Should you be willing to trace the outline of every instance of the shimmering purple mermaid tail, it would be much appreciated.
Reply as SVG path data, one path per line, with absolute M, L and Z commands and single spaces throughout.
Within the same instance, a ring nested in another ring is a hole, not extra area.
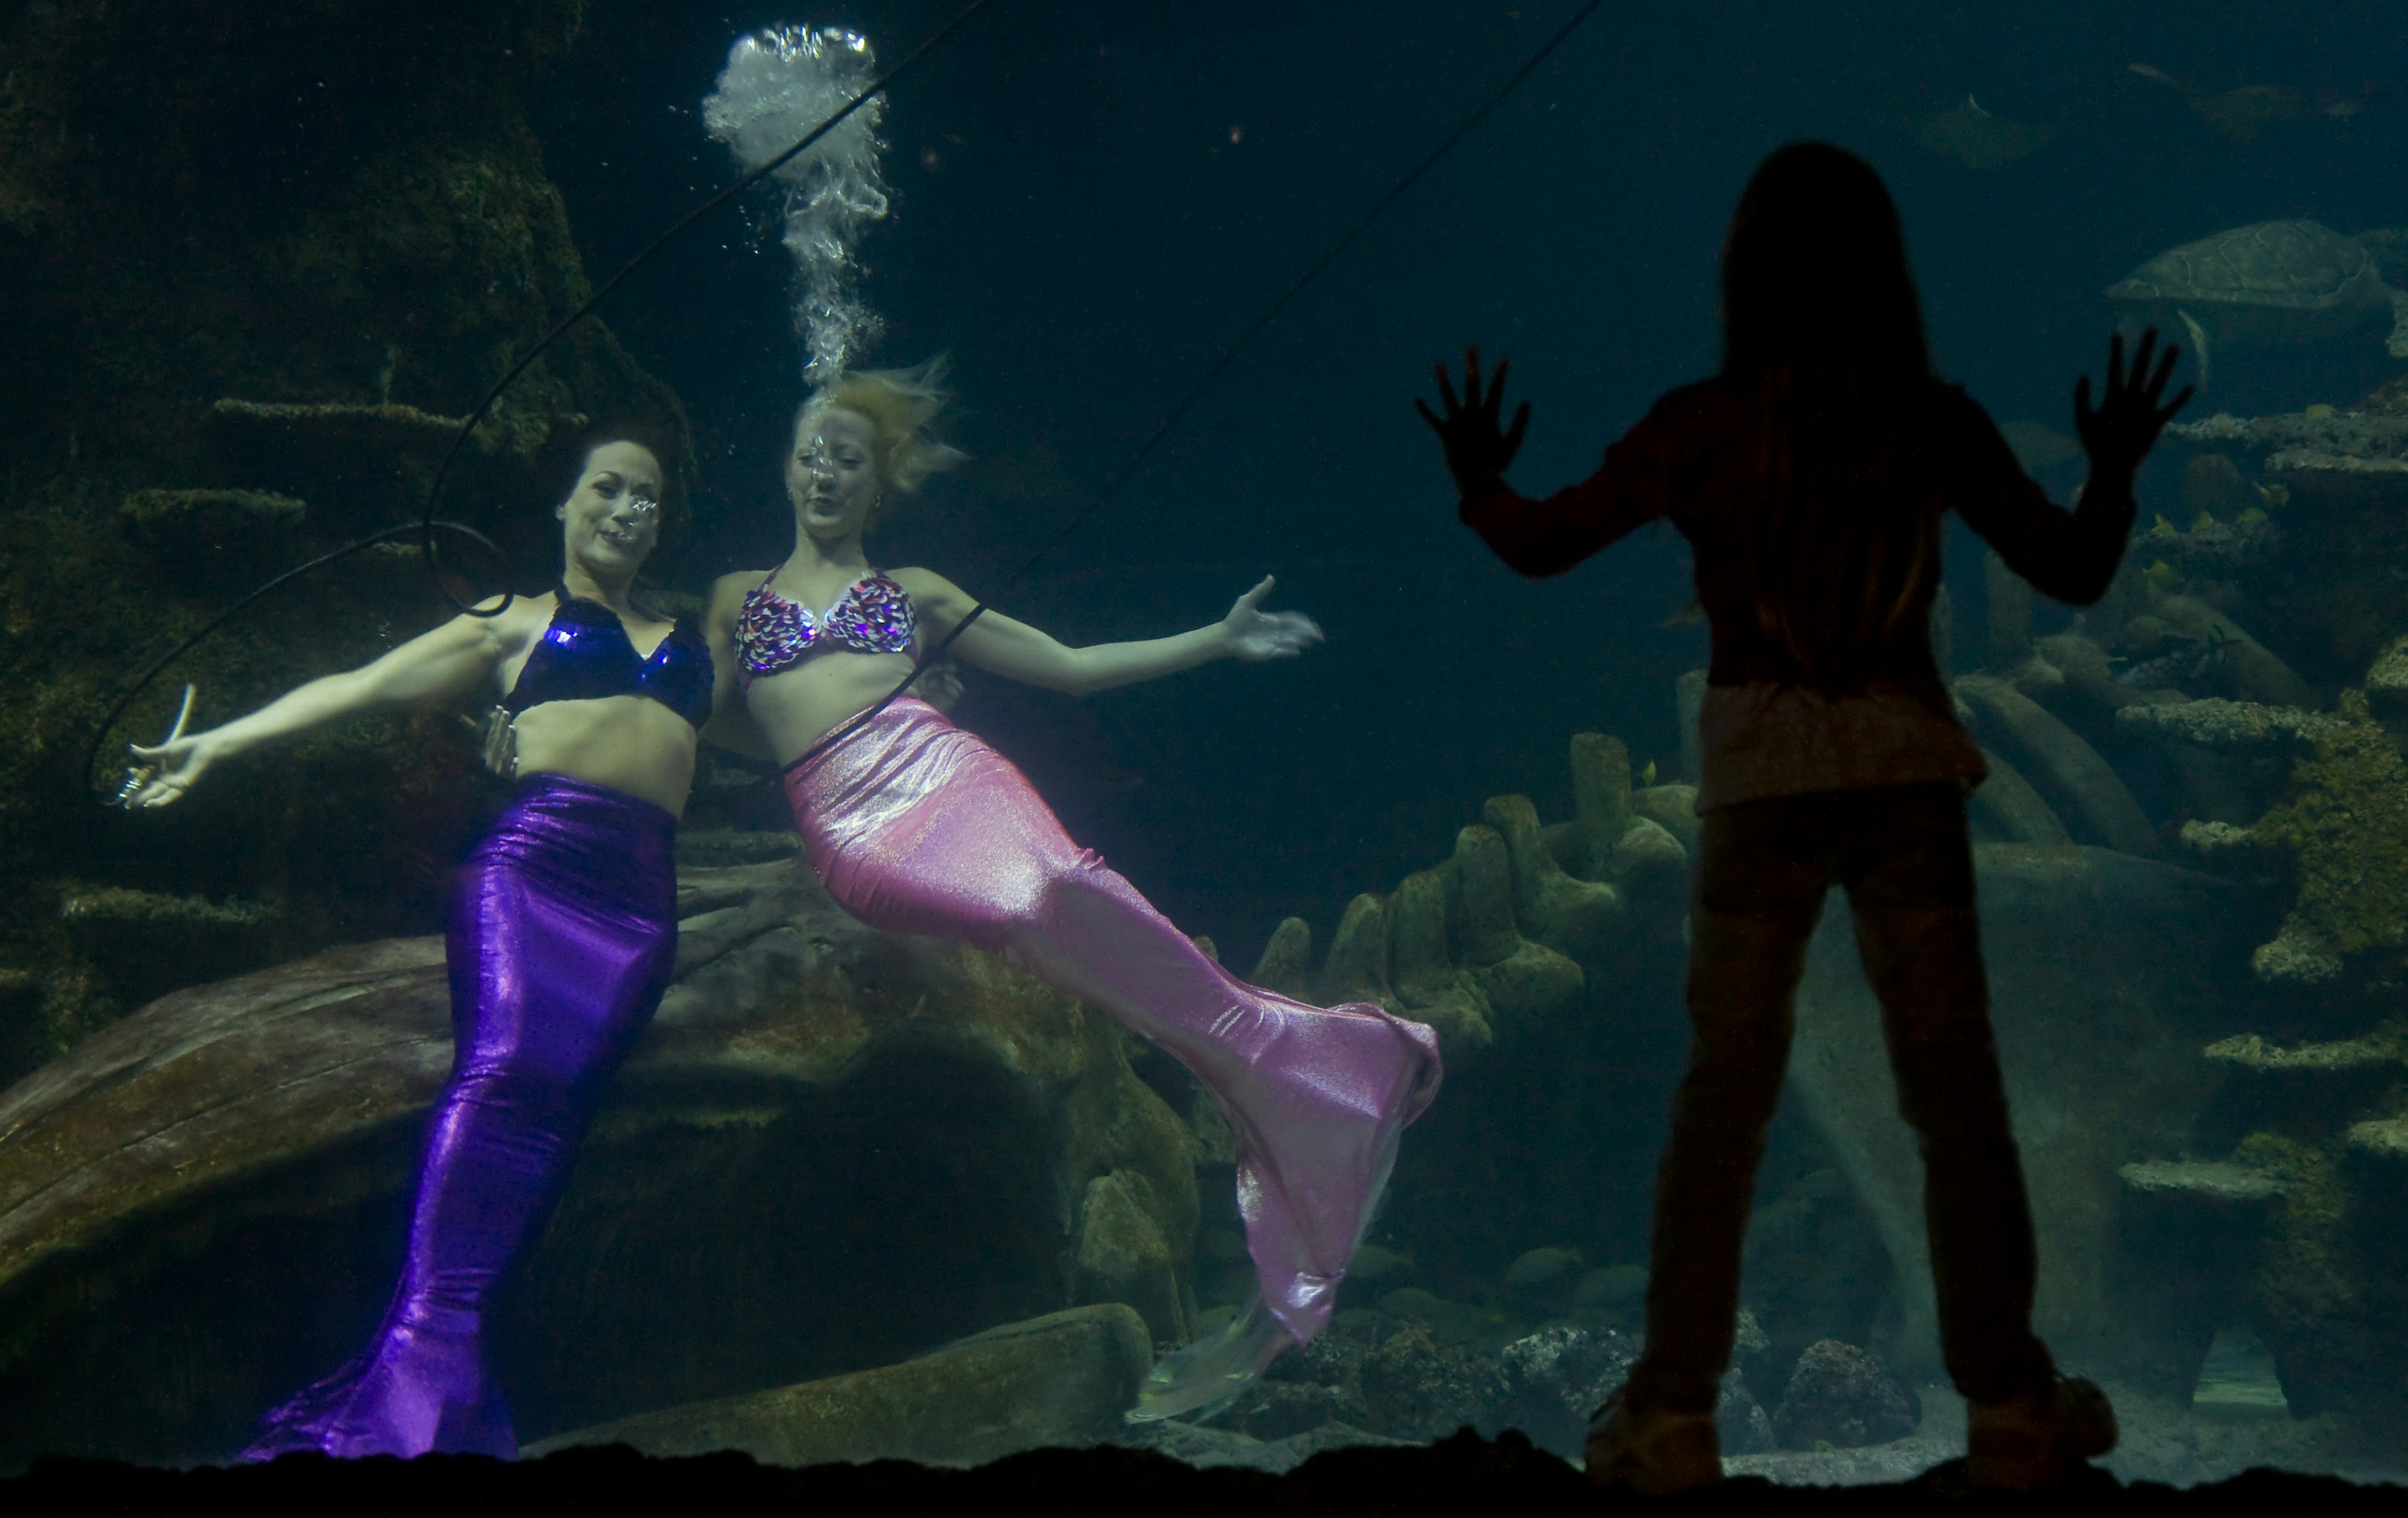
M 468 1452 L 512 1458 L 518 1448 L 506 1403 L 484 1359 L 484 1314 L 551 1212 L 600 1092 L 652 1017 L 667 982 L 677 946 L 672 817 L 655 805 L 608 788 L 552 774 L 532 775 L 458 874 L 447 940 L 456 1063 L 431 1123 L 401 1280 L 382 1323 L 365 1353 L 271 1413 L 246 1460 L 310 1449 L 339 1456 Z
M 1401 1131 L 1431 1102 L 1441 1076 L 1435 1034 L 1367 1003 L 1316 1009 L 1240 982 L 1213 962 L 1094 853 L 1076 846 L 1016 768 L 924 702 L 903 699 L 822 757 L 788 771 L 785 784 L 807 850 L 838 901 L 861 920 L 887 930 L 966 939 L 990 949 L 1011 949 L 1047 983 L 1106 1011 L 1175 1055 L 1222 1101 L 1239 1141 L 1239 1200 L 1266 1308 L 1295 1342 L 1309 1342 L 1328 1322 L 1336 1287 L 1393 1164 Z

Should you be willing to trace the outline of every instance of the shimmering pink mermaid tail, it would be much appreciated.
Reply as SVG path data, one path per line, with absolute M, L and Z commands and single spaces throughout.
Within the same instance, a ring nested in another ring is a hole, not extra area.
M 1015 767 L 924 702 L 904 698 L 821 758 L 790 770 L 784 781 L 808 853 L 839 904 L 879 929 L 965 939 L 992 950 L 1010 949 L 1048 984 L 1106 1011 L 1178 1057 L 1220 1099 L 1237 1135 L 1239 1200 L 1265 1305 L 1296 1342 L 1308 1342 L 1327 1323 L 1338 1282 L 1392 1168 L 1401 1131 L 1428 1106 L 1441 1079 L 1433 1032 L 1365 1003 L 1316 1009 L 1242 983 L 1214 963 L 1093 852 L 1078 847 Z

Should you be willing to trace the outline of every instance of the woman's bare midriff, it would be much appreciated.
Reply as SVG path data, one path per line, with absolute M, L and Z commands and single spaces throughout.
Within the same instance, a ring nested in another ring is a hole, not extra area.
M 681 817 L 695 773 L 697 740 L 695 729 L 668 707 L 643 696 L 619 695 L 595 700 L 549 701 L 520 714 L 514 725 L 519 774 L 552 773 L 625 792 Z
M 821 739 L 849 718 L 881 701 L 912 672 L 913 660 L 906 654 L 864 654 L 834 649 L 777 673 L 755 677 L 746 694 L 750 715 L 781 766 L 791 764 Z

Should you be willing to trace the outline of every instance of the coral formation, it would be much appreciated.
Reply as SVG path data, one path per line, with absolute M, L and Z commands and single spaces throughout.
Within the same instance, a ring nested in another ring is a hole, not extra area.
M 1256 984 L 1326 1001 L 1369 999 L 1436 1027 L 1449 1048 L 1484 1048 L 1512 1034 L 1526 1034 L 1581 994 L 1588 965 L 1611 965 L 1641 918 L 1656 924 L 1680 910 L 1688 849 L 1641 811 L 1661 804 L 1650 792 L 1631 789 L 1627 752 L 1617 740 L 1584 732 L 1571 741 L 1576 816 L 1568 822 L 1543 827 L 1533 803 L 1520 795 L 1489 799 L 1481 822 L 1459 831 L 1452 859 L 1407 877 L 1389 897 L 1359 896 L 1342 916 L 1323 965 L 1312 968 L 1311 925 L 1291 918 L 1276 928 L 1251 976 Z
M 2380 393 L 2363 408 L 2178 424 L 2169 437 L 2196 450 L 2182 474 L 2180 526 L 2161 513 L 2136 540 L 2125 571 L 2100 605 L 2045 631 L 2011 594 L 1993 611 L 1993 675 L 2074 727 L 2123 774 L 2153 821 L 2196 859 L 2281 910 L 2217 1035 L 2190 1046 L 2216 1080 L 2214 1097 L 2170 1138 L 2125 1164 L 2110 1293 L 2128 1305 L 2125 1371 L 2165 1395 L 2185 1397 L 2218 1329 L 2246 1323 L 2270 1345 L 2294 1416 L 2341 1413 L 2370 1428 L 2397 1414 L 2408 1351 L 2408 1314 L 2385 1240 L 2398 1228 L 2382 1156 L 2406 1091 L 2397 1025 L 2371 1016 L 2408 974 L 2408 648 L 2399 615 L 2408 574 L 2408 425 Z
M 2408 769 L 2387 733 L 2373 719 L 2362 692 L 2344 692 L 2335 720 L 2314 738 L 2315 755 L 2297 760 L 2295 799 L 2267 814 L 2254 830 L 2261 841 L 2292 850 L 2298 858 L 2299 880 L 2295 916 L 2301 924 L 2346 956 L 2371 949 L 2396 949 L 2408 940 Z

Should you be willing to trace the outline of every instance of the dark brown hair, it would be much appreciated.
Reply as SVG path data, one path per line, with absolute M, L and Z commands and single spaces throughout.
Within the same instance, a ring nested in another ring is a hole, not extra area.
M 1940 521 L 1916 446 L 1934 389 L 1919 306 L 1895 206 L 1876 172 L 1860 158 L 1828 143 L 1791 143 L 1770 155 L 1753 176 L 1733 215 L 1723 252 L 1724 383 L 1754 394 L 1760 424 L 1756 460 L 1759 488 L 1754 564 L 1759 625 L 1809 685 L 1828 685 L 1893 634 L 1936 584 Z
M 670 541 L 673 528 L 681 528 L 686 501 L 678 464 L 684 455 L 679 431 L 640 417 L 630 417 L 593 426 L 575 435 L 554 438 L 540 453 L 538 463 L 547 476 L 557 479 L 555 501 L 572 492 L 597 450 L 617 441 L 637 444 L 652 454 L 662 471 L 662 542 Z

